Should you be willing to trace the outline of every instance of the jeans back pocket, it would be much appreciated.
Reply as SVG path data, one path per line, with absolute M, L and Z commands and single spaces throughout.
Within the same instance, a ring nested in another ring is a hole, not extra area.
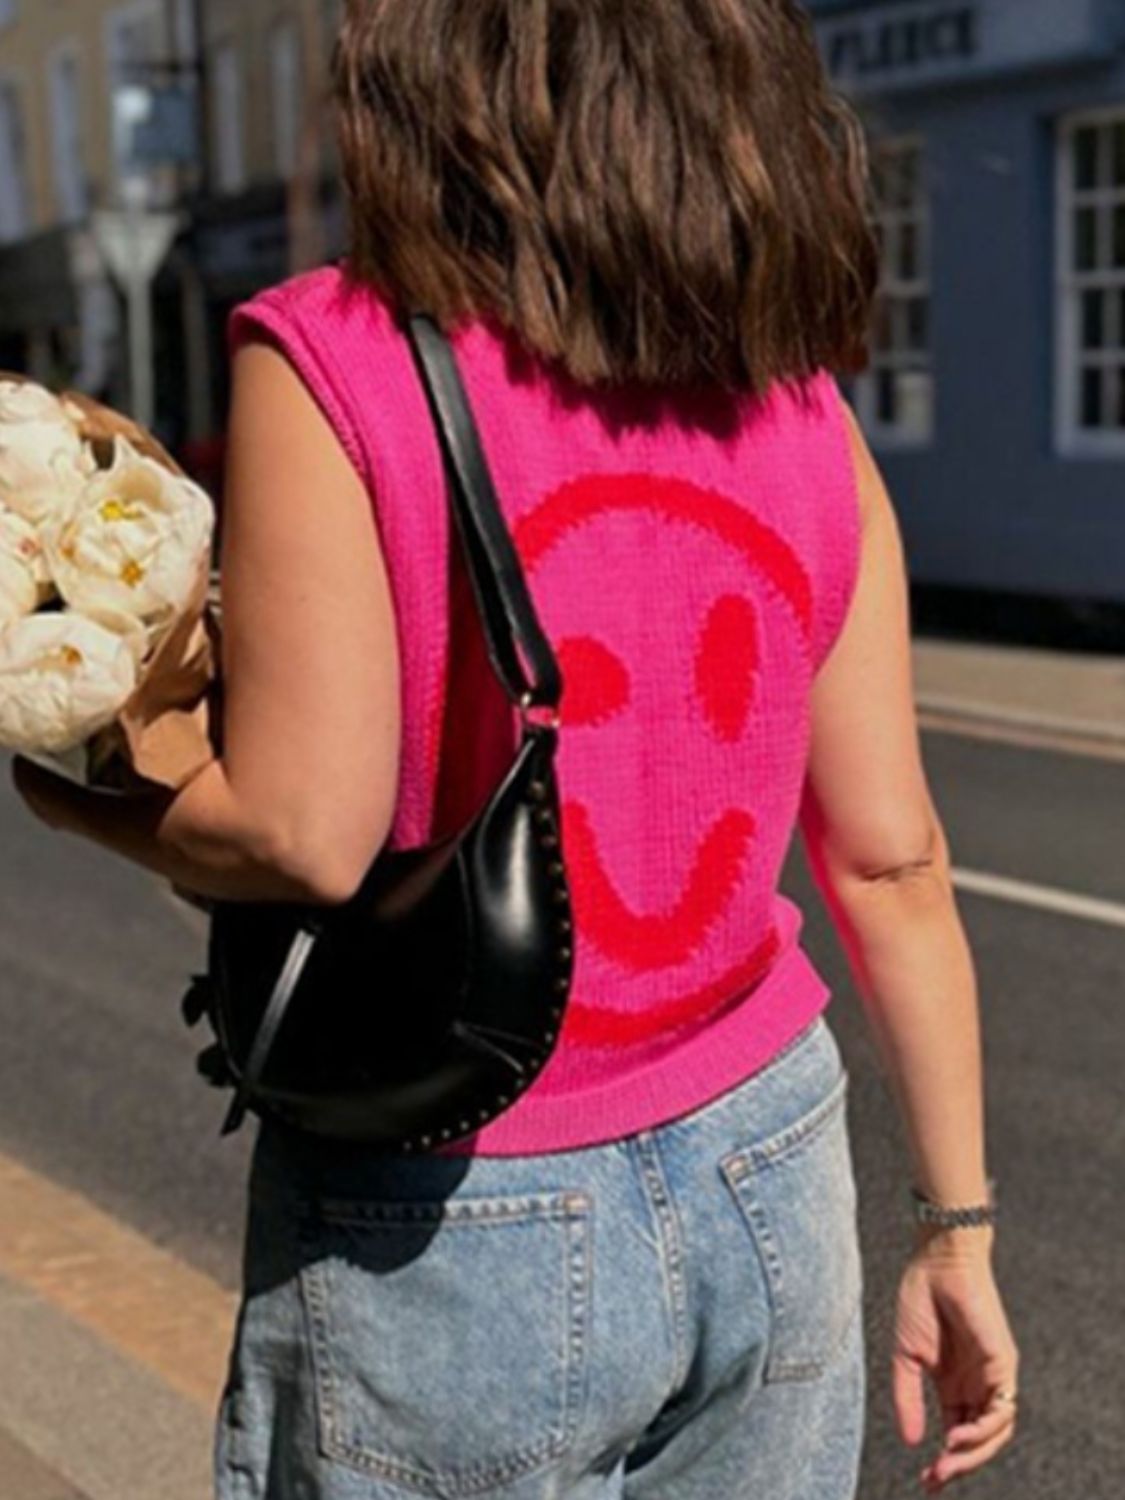
M 588 1194 L 574 1190 L 419 1202 L 317 1201 L 304 1221 L 301 1284 L 310 1332 L 320 1448 L 327 1457 L 425 1496 L 469 1495 L 558 1460 L 573 1440 L 583 1401 L 589 1295 L 592 1203 Z
M 746 1221 L 759 1257 L 770 1297 L 771 1335 L 764 1375 L 765 1382 L 815 1379 L 825 1372 L 861 1310 L 863 1282 L 858 1235 L 856 1190 L 845 1106 L 849 1075 L 843 1069 L 825 1096 L 790 1125 L 764 1141 L 729 1152 L 720 1160 L 720 1170 Z

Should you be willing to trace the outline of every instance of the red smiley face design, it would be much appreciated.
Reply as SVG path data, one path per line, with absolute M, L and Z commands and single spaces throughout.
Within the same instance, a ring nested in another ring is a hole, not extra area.
M 787 672 L 811 661 L 812 599 L 808 575 L 786 540 L 744 507 L 723 494 L 681 480 L 641 474 L 587 476 L 563 485 L 517 522 L 512 533 L 529 578 L 541 572 L 543 598 L 567 596 L 569 631 L 553 636 L 566 686 L 561 707 L 560 782 L 564 787 L 562 838 L 580 942 L 574 987 L 596 994 L 602 977 L 619 987 L 622 973 L 635 977 L 642 1002 L 636 1012 L 570 1000 L 564 1025 L 567 1042 L 600 1046 L 635 1043 L 702 1017 L 733 993 L 745 990 L 770 965 L 779 944 L 772 927 L 748 955 L 738 940 L 759 821 L 746 806 L 716 806 L 715 781 L 730 783 L 730 756 L 743 758 L 763 707 L 758 701 L 764 650 L 783 653 Z M 653 582 L 649 599 L 631 606 L 612 594 L 615 559 L 631 568 L 640 544 Z M 659 857 L 636 848 L 638 778 L 645 787 L 646 816 L 666 819 L 669 835 Z M 623 846 L 633 847 L 634 865 L 624 892 L 621 873 L 608 868 L 604 849 Z M 574 547 L 588 550 L 590 587 L 574 589 Z M 604 738 L 604 755 L 566 755 L 580 735 Z M 661 629 L 660 598 L 676 605 L 678 629 Z M 553 591 L 547 573 L 555 561 L 568 570 L 568 585 Z M 692 735 L 690 755 L 675 758 L 681 733 Z M 658 738 L 641 727 L 658 722 L 675 731 Z M 773 629 L 778 601 L 792 628 Z M 707 775 L 715 757 L 727 758 L 718 778 Z M 682 627 L 685 606 L 696 624 L 686 633 Z M 771 620 L 768 641 L 763 633 L 763 603 Z M 666 851 L 683 847 L 670 866 Z

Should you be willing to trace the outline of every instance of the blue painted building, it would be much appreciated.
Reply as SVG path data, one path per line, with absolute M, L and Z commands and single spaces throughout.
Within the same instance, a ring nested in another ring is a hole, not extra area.
M 1125 603 L 1125 0 L 808 0 L 830 73 L 868 125 L 884 249 L 884 276 L 872 370 L 847 386 L 895 500 L 915 581 Z

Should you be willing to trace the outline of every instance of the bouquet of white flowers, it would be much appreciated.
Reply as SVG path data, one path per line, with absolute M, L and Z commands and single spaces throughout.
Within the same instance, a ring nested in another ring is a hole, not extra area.
M 88 787 L 127 793 L 154 784 L 177 790 L 217 754 L 219 641 L 217 595 L 211 557 L 215 520 L 214 504 L 148 433 L 118 414 L 74 393 L 56 394 L 24 378 L 0 375 L 0 744 Z

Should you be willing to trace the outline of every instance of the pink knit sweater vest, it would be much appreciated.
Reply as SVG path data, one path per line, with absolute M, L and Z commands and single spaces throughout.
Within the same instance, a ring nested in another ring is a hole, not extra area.
M 565 683 L 558 760 L 563 838 L 574 916 L 574 979 L 561 1037 L 544 1073 L 501 1117 L 446 1151 L 502 1155 L 556 1151 L 607 1141 L 683 1114 L 724 1092 L 764 1065 L 824 1008 L 830 989 L 798 943 L 803 914 L 777 887 L 795 825 L 808 750 L 810 685 L 842 627 L 858 572 L 860 515 L 841 398 L 830 374 L 775 385 L 765 400 L 700 393 L 668 402 L 628 388 L 597 396 L 534 361 L 489 323 L 478 320 L 452 339 L 498 490 L 542 623 L 558 655 Z M 448 668 L 465 628 L 450 585 L 451 525 L 439 450 L 409 347 L 382 300 L 332 266 L 293 277 L 237 306 L 230 319 L 230 348 L 257 333 L 281 347 L 319 403 L 369 490 L 395 602 L 403 700 L 400 792 L 389 846 L 416 846 L 438 835 L 441 767 L 456 764 L 457 725 L 442 754 Z

